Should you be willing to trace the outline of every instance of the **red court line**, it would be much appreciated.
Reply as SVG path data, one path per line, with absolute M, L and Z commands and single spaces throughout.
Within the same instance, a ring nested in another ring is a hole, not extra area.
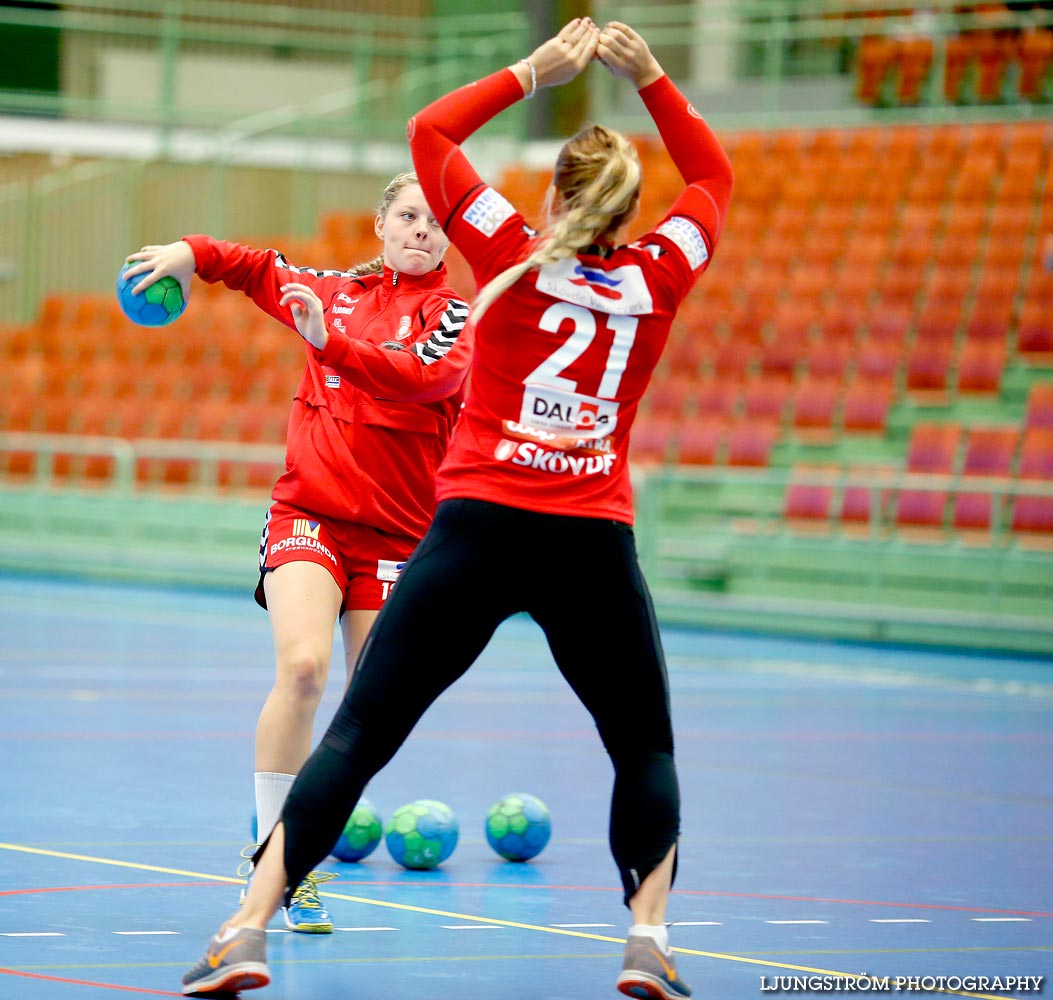
M 49 976 L 26 972 L 22 972 L 0 967 L 0 974 L 40 981 L 84 986 L 144 994 L 175 997 L 183 997 L 182 993 L 104 983 L 61 977 Z
M 0 897 L 27 894 L 59 892 L 137 888 L 176 887 L 190 887 L 204 885 L 230 885 L 231 883 L 218 881 L 197 881 L 157 883 L 120 884 L 52 887 L 6 890 L 0 891 Z
M 1044 918 L 1053 918 L 1053 913 L 1049 912 L 908 902 L 848 899 L 821 897 L 677 889 L 673 888 L 674 895 L 817 903 L 975 913 L 983 913 Z M 587 886 L 546 884 L 399 880 L 369 880 L 347 879 L 331 885 L 332 891 L 347 891 L 359 886 L 433 888 L 499 888 L 558 891 L 622 892 L 620 888 L 608 886 Z M 139 888 L 176 887 L 231 886 L 230 881 L 203 881 L 51 887 L 0 891 L 0 897 L 23 894 Z

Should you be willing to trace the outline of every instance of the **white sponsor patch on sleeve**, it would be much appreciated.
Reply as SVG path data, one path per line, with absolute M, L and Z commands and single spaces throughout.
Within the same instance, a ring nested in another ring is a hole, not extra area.
M 680 248 L 685 255 L 692 270 L 696 270 L 708 260 L 709 252 L 704 240 L 696 225 L 684 217 L 675 216 L 668 219 L 657 228 L 656 232 L 668 238 Z
M 475 198 L 463 214 L 464 220 L 488 237 L 492 236 L 504 221 L 514 214 L 515 209 L 501 194 L 488 186 Z

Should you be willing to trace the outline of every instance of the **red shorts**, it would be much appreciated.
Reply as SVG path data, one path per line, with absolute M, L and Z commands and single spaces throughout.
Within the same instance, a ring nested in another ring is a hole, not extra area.
M 320 518 L 276 501 L 268 511 L 260 546 L 260 579 L 255 595 L 257 603 L 266 608 L 263 580 L 266 573 L 284 564 L 307 561 L 325 567 L 332 575 L 343 595 L 340 613 L 349 610 L 379 610 L 390 592 L 402 567 L 418 542 L 415 536 L 390 534 L 360 523 Z

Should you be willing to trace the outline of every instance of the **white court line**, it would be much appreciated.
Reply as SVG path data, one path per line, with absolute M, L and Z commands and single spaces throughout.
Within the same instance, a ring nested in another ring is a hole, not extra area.
M 473 925 L 440 925 L 442 929 L 459 930 L 483 930 L 504 929 L 497 925 L 471 924 Z
M 395 931 L 399 929 L 397 928 L 386 926 L 375 926 L 371 927 L 336 927 L 335 930 L 345 932 L 361 932 L 384 931 Z
M 921 918 L 871 918 L 870 922 L 889 924 L 922 923 L 930 923 L 930 920 Z
M 818 924 L 826 924 L 829 922 L 825 920 L 807 919 L 799 919 L 797 920 L 766 920 L 764 923 L 780 925 Z
M 722 922 L 712 921 L 674 921 L 671 926 L 723 926 Z
M 1019 917 L 992 917 L 988 918 L 969 918 L 976 922 L 1031 922 L 1031 918 Z
M 56 937 L 65 936 L 63 933 L 57 932 L 0 932 L 0 936 L 11 937 Z
M 548 926 L 560 928 L 597 928 L 612 927 L 615 925 L 608 923 L 553 923 Z

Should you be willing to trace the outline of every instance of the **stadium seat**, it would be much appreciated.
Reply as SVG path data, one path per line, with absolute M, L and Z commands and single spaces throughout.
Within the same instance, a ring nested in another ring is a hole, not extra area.
M 740 398 L 740 383 L 717 376 L 712 376 L 699 383 L 696 388 L 695 409 L 699 417 L 717 419 L 729 423 L 736 415 Z
M 645 397 L 650 413 L 682 420 L 688 410 L 689 402 L 693 401 L 697 391 L 697 381 L 683 376 L 674 376 L 664 379 L 655 379 L 651 384 Z
M 728 434 L 726 464 L 730 466 L 751 467 L 767 467 L 770 462 L 771 452 L 778 435 L 778 427 L 767 421 L 741 420 L 732 426 Z
M 838 467 L 826 466 L 797 466 L 791 472 L 784 498 L 783 517 L 790 527 L 811 532 L 830 530 L 833 507 L 834 487 Z
M 905 370 L 905 385 L 907 390 L 920 400 L 941 402 L 945 399 L 953 350 L 953 344 L 940 340 L 923 341 L 919 339 L 910 350 L 907 358 Z
M 680 464 L 707 466 L 720 464 L 723 458 L 723 449 L 726 436 L 727 424 L 723 419 L 711 418 L 694 418 L 681 427 L 677 443 L 677 460 Z
M 1037 101 L 1048 99 L 1051 66 L 1053 66 L 1053 32 L 1047 28 L 1026 29 L 1021 34 L 1018 47 L 1019 59 L 1019 74 L 1017 84 L 1019 95 L 1026 100 Z
M 906 473 L 949 476 L 953 473 L 962 430 L 959 424 L 920 423 L 915 425 L 911 433 L 906 464 Z M 948 489 L 907 489 L 900 490 L 895 503 L 895 523 L 900 527 L 920 527 L 937 529 L 943 526 Z
M 857 374 L 856 378 L 848 385 L 843 398 L 842 428 L 845 432 L 878 434 L 885 432 L 894 391 L 892 382 L 888 380 L 876 380 Z
M 1031 385 L 1028 394 L 1024 420 L 1024 428 L 1026 432 L 1035 429 L 1053 430 L 1053 382 L 1036 382 Z
M 1015 499 L 1011 523 L 1013 532 L 1023 544 L 1040 543 L 1044 547 L 1053 541 L 1053 497 L 1018 495 Z M 1042 427 L 1026 430 L 1022 441 L 1018 477 L 1021 483 L 1044 483 L 1053 487 L 1053 430 Z
M 1053 359 L 1053 315 L 1047 309 L 1028 305 L 1023 311 L 1017 328 L 1017 353 L 1026 361 L 1048 363 Z
M 750 423 L 768 422 L 778 427 L 783 422 L 790 393 L 791 382 L 782 376 L 761 373 L 749 380 L 743 388 L 742 395 L 743 418 Z
M 963 344 L 958 361 L 957 374 L 957 390 L 963 394 L 997 394 L 1000 390 L 1007 351 L 1004 343 L 968 340 Z
M 818 443 L 834 440 L 834 419 L 843 389 L 841 380 L 809 375 L 795 387 L 792 402 L 792 427 L 798 435 Z
M 635 421 L 630 439 L 630 460 L 643 465 L 660 465 L 666 463 L 670 458 L 678 429 L 680 424 L 672 418 L 642 414 Z
M 959 488 L 954 498 L 952 525 L 961 532 L 991 531 L 999 526 L 993 523 L 992 494 L 991 490 L 977 491 L 967 489 L 969 477 L 1006 478 L 1007 484 L 1012 471 L 1019 435 L 1018 429 L 1014 426 L 974 428 L 968 432 Z M 1004 508 L 1004 495 L 1001 499 Z

